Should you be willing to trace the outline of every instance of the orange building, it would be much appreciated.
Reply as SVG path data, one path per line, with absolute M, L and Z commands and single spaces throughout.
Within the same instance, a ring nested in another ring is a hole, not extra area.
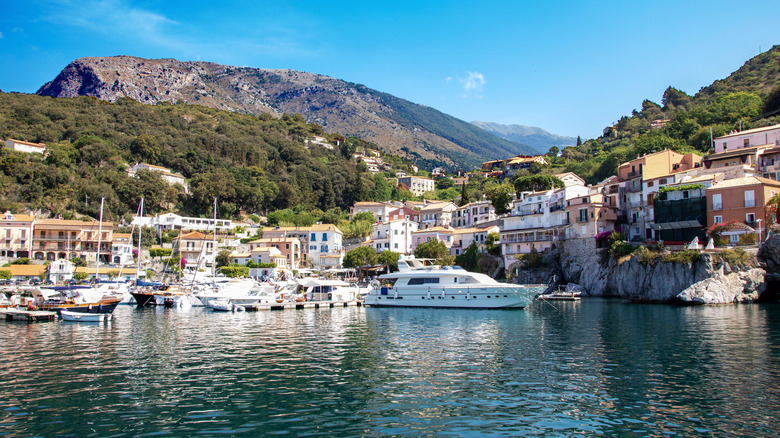
M 712 224 L 729 222 L 733 220 L 751 227 L 761 234 L 768 224 L 767 219 L 772 223 L 776 223 L 776 218 L 769 218 L 765 217 L 765 206 L 768 200 L 780 192 L 780 182 L 760 177 L 750 176 L 746 177 L 721 181 L 706 189 L 708 223 Z M 751 230 L 741 229 L 729 233 L 732 242 L 738 241 L 739 235 Z
M 294 237 L 281 237 L 279 238 L 263 238 L 255 240 L 249 242 L 249 246 L 250 252 L 260 248 L 267 248 L 272 247 L 278 249 L 282 255 L 286 260 L 285 266 L 290 267 L 290 269 L 298 269 L 301 265 L 302 261 L 301 246 L 301 239 Z
M 109 263 L 111 254 L 114 223 L 93 221 L 87 222 L 76 220 L 43 219 L 35 221 L 34 227 L 32 251 L 35 259 L 52 261 L 62 258 L 69 259 L 75 256 L 83 258 L 88 262 L 95 262 L 99 250 L 99 255 L 101 263 Z M 100 246 L 98 251 L 98 242 Z

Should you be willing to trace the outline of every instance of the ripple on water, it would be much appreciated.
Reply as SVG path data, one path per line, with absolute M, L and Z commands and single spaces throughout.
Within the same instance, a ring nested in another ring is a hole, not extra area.
M 628 305 L 611 301 L 585 300 L 562 306 L 535 306 L 525 311 L 341 308 L 282 312 L 218 313 L 195 308 L 188 311 L 119 307 L 111 324 L 97 325 L 51 323 L 27 325 L 1 323 L 4 397 L 0 401 L 0 434 L 51 436 L 264 435 L 415 436 L 446 435 L 465 436 L 712 435 L 772 435 L 780 424 L 770 413 L 780 407 L 780 334 L 776 329 L 780 316 L 777 306 L 743 306 L 708 308 Z

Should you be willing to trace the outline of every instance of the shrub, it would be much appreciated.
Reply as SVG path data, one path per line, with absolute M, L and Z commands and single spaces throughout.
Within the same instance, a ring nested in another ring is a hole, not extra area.
M 663 262 L 671 263 L 684 264 L 690 263 L 691 264 L 698 262 L 702 256 L 700 251 L 694 250 L 684 250 L 682 251 L 677 251 L 662 255 L 661 258 Z
M 721 262 L 726 263 L 732 266 L 736 267 L 740 267 L 748 265 L 750 261 L 751 256 L 741 248 L 737 248 L 733 250 L 724 250 L 717 254 Z
M 527 268 L 540 268 L 544 266 L 542 254 L 538 252 L 535 248 L 532 248 L 530 253 L 526 254 L 522 256 L 521 260 L 525 261 Z
M 754 245 L 758 242 L 758 237 L 756 233 L 748 233 L 740 235 L 739 240 L 739 244 L 742 245 Z

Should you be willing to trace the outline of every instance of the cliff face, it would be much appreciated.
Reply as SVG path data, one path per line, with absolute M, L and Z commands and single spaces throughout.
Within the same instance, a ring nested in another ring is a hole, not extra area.
M 603 267 L 600 262 L 600 252 L 593 239 L 574 239 L 563 242 L 558 251 L 558 269 L 563 283 L 577 283 L 588 295 L 619 297 L 641 302 L 674 302 L 694 304 L 723 304 L 756 300 L 764 290 L 764 271 L 755 264 L 743 267 L 733 267 L 719 259 L 716 255 L 704 253 L 699 261 L 692 263 L 673 263 L 659 262 L 644 264 L 635 255 L 621 262 L 612 259 Z
M 183 62 L 172 59 L 145 59 L 127 56 L 84 58 L 73 61 L 56 78 L 39 89 L 37 94 L 55 97 L 93 96 L 111 103 L 125 96 L 146 104 L 181 102 L 255 115 L 266 113 L 276 117 L 282 114 L 301 114 L 307 122 L 319 124 L 327 132 L 357 137 L 375 143 L 388 152 L 413 159 L 423 164 L 424 159 L 450 168 L 472 168 L 484 161 L 532 152 L 532 148 L 494 136 L 471 124 L 442 113 L 432 108 L 410 102 L 360 85 L 321 75 L 291 70 L 276 70 L 228 66 L 205 62 Z

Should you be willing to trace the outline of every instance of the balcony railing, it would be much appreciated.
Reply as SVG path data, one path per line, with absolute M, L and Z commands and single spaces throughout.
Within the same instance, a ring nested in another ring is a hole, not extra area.
M 755 207 L 755 200 L 745 200 L 744 203 L 744 207 Z
M 721 203 L 717 203 L 712 205 L 712 210 L 720 210 L 722 209 L 722 205 Z

